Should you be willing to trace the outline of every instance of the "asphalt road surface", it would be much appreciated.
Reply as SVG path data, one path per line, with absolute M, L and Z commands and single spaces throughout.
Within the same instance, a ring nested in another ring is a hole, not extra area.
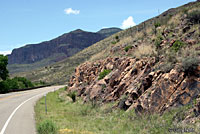
M 53 86 L 51 87 L 47 87 L 33 90 L 18 92 L 11 93 L 5 94 L 0 94 L 0 134 L 36 134 L 35 122 L 34 115 L 34 106 L 37 100 L 44 95 L 49 92 L 54 91 L 65 86 Z

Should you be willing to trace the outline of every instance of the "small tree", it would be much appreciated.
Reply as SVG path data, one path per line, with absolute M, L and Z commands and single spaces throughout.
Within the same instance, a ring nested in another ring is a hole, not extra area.
M 0 77 L 2 80 L 6 80 L 9 75 L 8 76 L 9 73 L 7 69 L 8 59 L 8 57 L 6 56 L 0 55 Z
M 155 31 L 155 36 L 157 33 L 157 28 L 161 26 L 160 22 L 156 22 L 154 25 Z

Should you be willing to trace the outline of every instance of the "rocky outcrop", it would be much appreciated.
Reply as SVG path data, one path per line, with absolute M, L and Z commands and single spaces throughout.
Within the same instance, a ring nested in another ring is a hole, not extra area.
M 69 84 L 69 91 L 77 91 L 79 96 L 83 97 L 85 101 L 93 100 L 102 102 L 119 101 L 119 107 L 126 110 L 130 110 L 135 109 L 136 113 L 151 112 L 149 113 L 156 112 L 162 113 L 166 110 L 172 107 L 185 105 L 189 103 L 200 94 L 200 66 L 196 69 L 192 76 L 186 73 L 181 71 L 177 71 L 177 67 L 173 68 L 170 72 L 166 73 L 162 72 L 161 70 L 155 69 L 155 64 L 160 64 L 156 62 L 156 58 L 144 58 L 140 60 L 132 58 L 107 58 L 107 59 L 94 62 L 90 63 L 88 62 L 83 64 L 76 68 L 74 76 L 72 76 Z M 99 73 L 106 69 L 113 70 L 108 74 L 103 79 L 99 80 Z

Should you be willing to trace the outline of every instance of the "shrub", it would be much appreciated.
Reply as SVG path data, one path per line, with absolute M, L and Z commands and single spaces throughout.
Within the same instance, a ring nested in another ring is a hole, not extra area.
M 163 38 L 160 34 L 160 36 L 157 36 L 157 37 L 154 44 L 155 44 L 156 48 L 156 49 L 160 48 L 161 43 L 162 43 Z
M 200 23 L 200 10 L 195 10 L 187 14 L 187 18 L 190 19 L 188 20 L 194 24 L 196 24 Z
M 118 40 L 119 40 L 119 36 L 115 36 L 115 39 Z
M 6 56 L 4 56 L 0 54 L 0 80 L 3 79 L 1 80 L 5 80 L 9 77 L 8 73 L 9 75 L 8 69 L 7 71 L 8 57 Z
M 173 69 L 178 61 L 177 59 L 177 55 L 179 55 L 173 51 L 165 51 L 161 52 L 165 55 L 162 55 L 166 58 L 162 59 L 163 61 L 163 63 L 157 66 L 156 69 L 157 71 L 158 69 L 165 73 L 167 73 L 171 71 L 171 69 Z
M 113 44 L 114 44 L 118 43 L 115 41 L 110 42 Z
M 182 41 L 178 40 L 176 40 L 173 44 L 171 48 L 173 49 L 171 50 L 174 50 L 176 52 L 185 45 Z
M 19 89 L 19 87 L 17 81 L 11 80 L 12 79 L 7 79 L 7 80 L 0 82 L 0 93 L 7 93 L 12 89 Z
M 166 53 L 166 62 L 174 64 L 177 63 L 177 56 L 178 56 L 175 52 L 171 51 L 168 53 Z
M 120 100 L 118 104 L 118 106 L 121 110 L 125 110 L 125 111 L 129 108 L 125 103 L 128 98 L 128 96 L 127 95 L 123 95 Z
M 160 22 L 156 22 L 154 25 L 155 30 L 154 28 L 155 36 L 157 33 L 157 28 L 161 26 Z
M 31 83 L 32 82 L 23 77 L 16 77 L 12 79 L 7 79 L 1 82 L 0 87 L 0 92 L 2 93 L 6 93 L 10 91 L 12 91 L 12 89 L 22 89 L 34 87 L 35 86 Z
M 130 49 L 133 47 L 130 45 L 126 46 L 124 49 L 127 53 L 129 50 Z
M 182 64 L 181 62 L 180 70 L 185 72 L 188 73 L 193 73 L 193 72 L 197 67 L 199 63 L 199 61 L 197 57 L 187 57 L 183 59 L 182 60 Z
M 0 93 L 5 93 L 9 92 L 9 87 L 7 82 L 3 81 L 1 81 L 0 84 Z
M 69 92 L 68 95 L 72 100 L 74 103 L 76 100 L 76 92 L 74 90 L 73 92 Z
M 156 22 L 154 25 L 155 28 L 157 28 L 161 26 L 160 22 Z
M 112 71 L 108 69 L 105 69 L 104 71 L 99 74 L 99 76 L 98 80 L 101 80 L 102 79 Z
M 120 41 L 119 36 L 115 36 L 116 42 L 119 42 Z
M 165 63 L 161 65 L 160 66 L 160 70 L 165 73 L 167 73 L 171 71 L 171 69 L 173 69 L 175 65 L 176 64 L 174 64 L 170 62 L 166 63 Z
M 183 8 L 182 11 L 185 15 L 186 14 L 188 13 L 188 9 L 187 8 Z
M 25 87 L 26 88 L 34 87 L 34 86 L 31 81 L 30 81 L 23 77 L 16 77 L 12 79 L 14 80 L 22 83 Z
M 57 128 L 55 124 L 51 121 L 50 120 L 46 120 L 42 122 L 41 122 L 37 128 L 37 130 L 38 134 L 57 134 Z
M 115 41 L 110 42 L 113 44 L 114 44 L 118 43 L 120 41 L 119 36 L 115 36 Z

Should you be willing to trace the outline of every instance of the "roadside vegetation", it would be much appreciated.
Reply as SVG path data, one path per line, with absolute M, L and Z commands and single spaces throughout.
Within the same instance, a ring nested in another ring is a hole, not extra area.
M 7 56 L 0 55 L 0 93 L 6 93 L 14 90 L 21 89 L 30 88 L 34 87 L 34 84 L 30 81 L 23 77 L 19 77 L 9 78 L 9 73 L 7 69 L 8 60 Z
M 46 98 L 47 98 L 47 115 L 45 112 L 45 97 L 41 98 L 37 103 L 35 107 L 36 124 L 38 133 L 39 134 L 41 130 L 48 130 L 44 128 L 46 128 L 54 130 L 58 130 L 54 133 L 63 134 L 162 134 L 168 134 L 172 133 L 173 129 L 176 128 L 182 129 L 187 128 L 195 129 L 192 133 L 199 131 L 197 127 L 196 129 L 193 125 L 187 124 L 181 124 L 175 121 L 182 121 L 186 116 L 186 112 L 191 108 L 191 104 L 180 108 L 173 109 L 165 113 L 161 116 L 157 114 L 149 115 L 144 115 L 140 116 L 136 115 L 134 111 L 130 111 L 126 112 L 117 108 L 117 102 L 113 103 L 112 102 L 101 106 L 98 104 L 94 105 L 93 103 L 84 103 L 79 97 L 75 103 L 68 95 L 64 88 L 55 92 L 49 93 Z

